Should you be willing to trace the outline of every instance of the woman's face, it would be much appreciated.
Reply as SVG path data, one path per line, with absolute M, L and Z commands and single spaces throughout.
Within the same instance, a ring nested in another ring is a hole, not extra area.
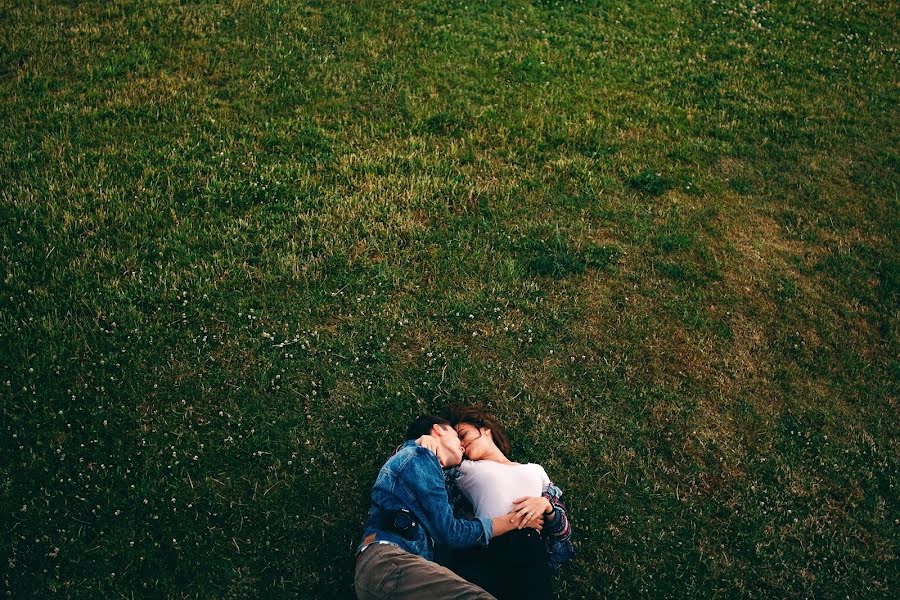
M 483 427 L 479 428 L 469 423 L 460 423 L 456 426 L 456 430 L 463 447 L 465 458 L 472 460 L 478 460 L 484 457 L 489 449 L 493 446 L 493 440 L 491 436 L 490 429 Z

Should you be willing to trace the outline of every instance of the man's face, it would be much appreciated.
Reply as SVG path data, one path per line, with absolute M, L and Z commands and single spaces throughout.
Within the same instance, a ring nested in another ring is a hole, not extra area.
M 458 465 L 461 461 L 463 456 L 463 447 L 456 432 L 452 427 L 439 425 L 435 425 L 432 429 L 432 435 L 439 441 L 439 446 L 437 454 L 442 466 L 446 467 Z

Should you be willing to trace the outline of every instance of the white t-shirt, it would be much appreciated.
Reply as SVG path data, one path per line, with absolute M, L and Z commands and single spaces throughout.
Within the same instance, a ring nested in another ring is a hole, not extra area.
M 460 490 L 472 504 L 477 517 L 485 517 L 490 518 L 507 514 L 513 507 L 513 501 L 524 496 L 540 496 L 550 480 L 542 466 L 533 463 L 523 464 L 504 464 L 488 460 L 475 461 L 463 460 L 459 467 L 459 476 L 456 482 Z

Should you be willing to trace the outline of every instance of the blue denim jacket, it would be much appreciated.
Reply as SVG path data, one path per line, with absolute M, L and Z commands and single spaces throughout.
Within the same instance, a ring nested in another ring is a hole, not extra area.
M 364 530 L 364 538 L 374 533 L 376 539 L 395 543 L 404 550 L 433 561 L 435 543 L 457 548 L 462 548 L 487 544 L 493 535 L 492 522 L 487 518 L 468 520 L 454 517 L 444 482 L 444 476 L 439 460 L 433 452 L 417 445 L 414 441 L 407 441 L 382 467 L 372 489 L 371 498 L 372 502 Z M 384 526 L 386 521 L 390 519 L 390 515 L 400 509 L 411 511 L 419 525 L 414 538 L 410 540 Z

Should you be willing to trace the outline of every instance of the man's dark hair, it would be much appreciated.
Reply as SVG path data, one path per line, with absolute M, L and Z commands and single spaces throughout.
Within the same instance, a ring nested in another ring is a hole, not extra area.
M 434 415 L 423 415 L 411 422 L 408 427 L 405 438 L 407 440 L 414 440 L 423 435 L 429 434 L 434 425 L 440 425 L 449 427 L 453 427 L 448 419 Z

